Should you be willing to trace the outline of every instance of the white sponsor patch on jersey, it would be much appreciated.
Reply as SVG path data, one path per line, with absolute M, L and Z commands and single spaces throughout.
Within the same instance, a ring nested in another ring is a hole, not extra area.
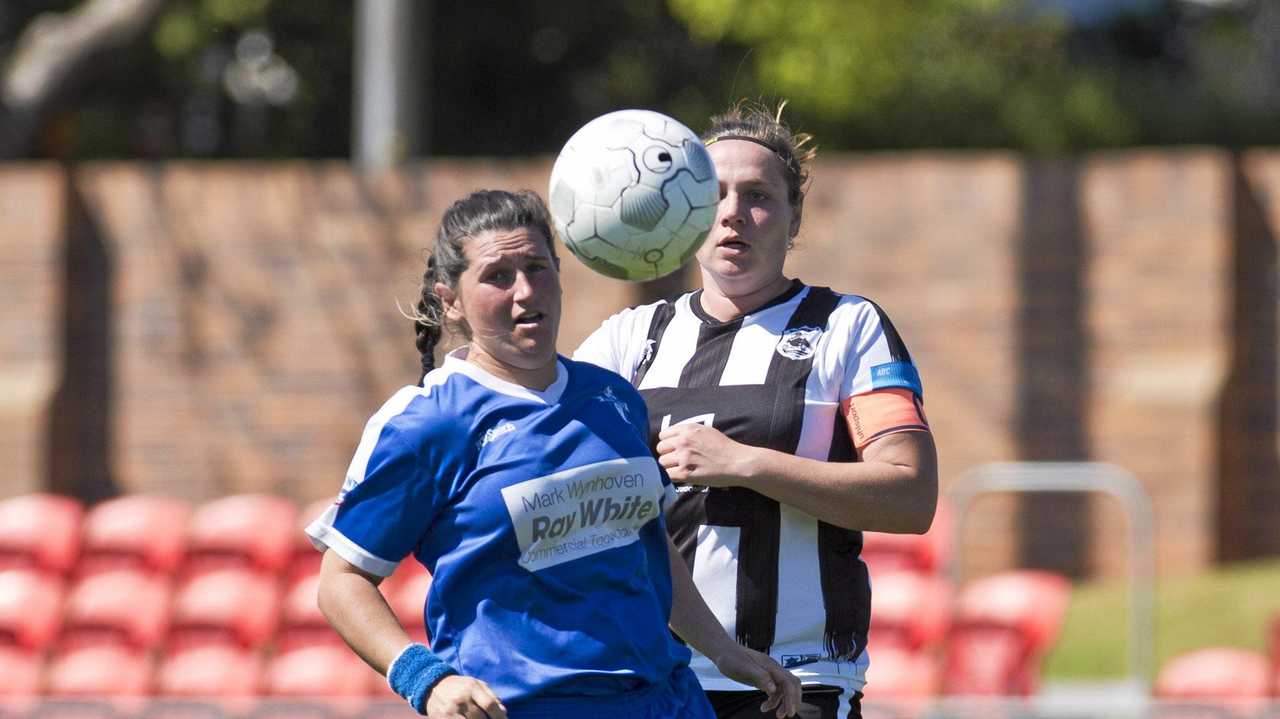
M 503 488 L 501 492 L 512 521 L 521 553 L 518 564 L 531 571 L 540 570 L 637 541 L 640 528 L 660 515 L 664 489 L 655 460 L 651 457 L 635 457 L 595 463 L 528 480 Z

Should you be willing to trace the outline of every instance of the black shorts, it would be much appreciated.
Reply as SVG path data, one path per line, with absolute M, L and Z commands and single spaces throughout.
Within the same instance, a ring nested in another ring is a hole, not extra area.
M 846 717 L 837 717 L 841 696 L 844 690 L 838 687 L 823 685 L 805 685 L 803 689 L 803 704 L 795 716 L 799 719 L 861 719 L 861 692 L 855 692 L 850 701 L 851 709 Z M 767 696 L 761 691 L 707 691 L 706 693 L 718 719 L 774 719 L 774 713 L 762 714 L 759 709 Z

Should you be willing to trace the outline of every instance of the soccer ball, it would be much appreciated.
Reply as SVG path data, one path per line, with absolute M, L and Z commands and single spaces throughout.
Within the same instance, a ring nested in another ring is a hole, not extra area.
M 592 120 L 572 135 L 556 159 L 550 178 L 550 208 L 556 229 L 568 249 L 591 269 L 608 276 L 631 281 L 653 280 L 675 271 L 694 255 L 713 223 L 719 198 L 718 180 L 708 152 L 696 134 L 677 121 L 657 112 L 631 109 L 613 112 Z

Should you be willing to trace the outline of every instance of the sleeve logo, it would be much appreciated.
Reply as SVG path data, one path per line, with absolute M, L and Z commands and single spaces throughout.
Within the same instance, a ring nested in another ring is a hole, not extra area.
M 646 339 L 644 349 L 639 364 L 644 365 L 648 364 L 652 358 L 656 343 L 655 339 Z
M 904 388 L 912 391 L 919 395 L 923 395 L 921 383 L 917 368 L 911 362 L 903 361 L 898 361 L 872 366 L 870 371 L 872 390 L 891 388 Z
M 478 447 L 483 448 L 497 439 L 507 434 L 514 432 L 516 428 L 511 422 L 505 422 L 485 431 L 478 441 Z

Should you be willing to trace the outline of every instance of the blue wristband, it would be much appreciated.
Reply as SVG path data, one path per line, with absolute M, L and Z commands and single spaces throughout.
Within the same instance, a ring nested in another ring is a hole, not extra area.
M 421 643 L 412 643 L 406 647 L 388 668 L 387 679 L 390 686 L 398 695 L 402 697 L 420 714 L 425 714 L 425 703 L 432 689 L 445 677 L 457 674 L 455 670 Z

